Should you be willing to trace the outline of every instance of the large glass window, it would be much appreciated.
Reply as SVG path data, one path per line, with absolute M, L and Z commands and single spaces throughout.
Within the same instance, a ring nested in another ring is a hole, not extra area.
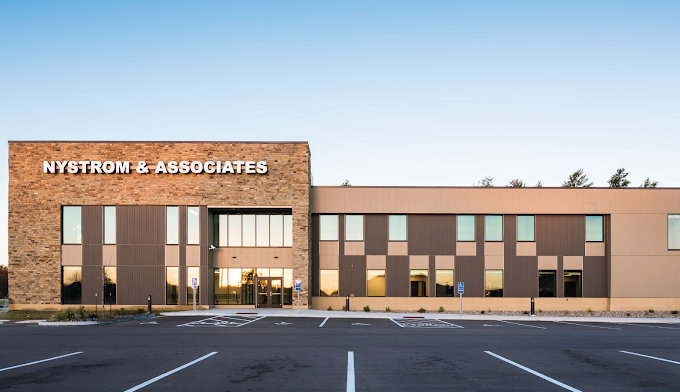
M 463 242 L 468 241 L 475 241 L 475 215 L 457 215 L 457 241 Z
M 227 304 L 234 305 L 241 304 L 242 298 L 242 268 L 228 268 L 228 278 L 227 285 L 228 287 Z
M 82 275 L 80 266 L 64 266 L 62 269 L 62 304 L 81 304 L 82 300 Z
M 228 304 L 228 296 L 229 292 L 228 281 L 228 268 L 214 268 L 214 305 L 224 305 Z
M 363 241 L 364 237 L 363 215 L 346 215 L 345 218 L 345 241 Z
M 320 270 L 320 296 L 338 296 L 338 270 Z
M 116 206 L 104 206 L 104 244 L 116 244 Z
M 196 278 L 198 285 L 196 289 L 195 288 L 196 294 L 196 304 L 199 305 L 200 284 L 199 267 L 187 267 L 187 305 L 193 305 L 193 293 L 194 289 L 192 287 L 192 278 Z
M 293 220 L 291 214 L 274 213 L 270 214 L 264 213 L 235 213 L 231 214 L 216 214 L 214 224 L 215 226 L 214 233 L 217 243 L 222 247 L 291 247 L 293 242 Z
M 325 241 L 337 241 L 338 239 L 339 224 L 338 215 L 320 215 L 320 240 Z
M 436 270 L 436 297 L 452 297 L 455 295 L 454 290 L 455 285 L 454 278 L 454 270 Z
M 389 215 L 389 241 L 407 241 L 407 215 Z
M 367 296 L 372 297 L 385 297 L 385 270 L 367 270 Z
M 276 215 L 272 214 L 270 217 L 270 247 L 283 247 L 283 241 L 284 243 L 283 234 L 283 215 Z
M 255 285 L 256 269 L 243 268 L 241 271 L 241 282 L 242 304 L 247 305 L 253 305 L 255 300 Z
M 179 244 L 179 207 L 166 207 L 166 244 Z
M 256 246 L 261 247 L 268 247 L 269 245 L 270 236 L 269 225 L 270 221 L 269 220 L 270 216 L 266 215 L 258 214 L 256 217 L 256 223 L 257 239 Z
M 410 297 L 427 297 L 428 295 L 427 288 L 428 274 L 428 270 L 410 270 Z
M 582 271 L 570 271 L 564 270 L 564 297 L 582 297 Z
M 82 229 L 81 214 L 81 206 L 63 206 L 62 227 L 62 238 L 63 244 L 81 244 L 82 240 L 81 233 Z
M 284 215 L 284 247 L 292 247 L 293 241 L 293 222 L 292 215 Z
M 556 282 L 556 271 L 552 270 L 539 270 L 539 297 L 557 297 Z
M 242 247 L 256 247 L 256 214 L 242 214 Z
M 503 215 L 485 215 L 485 241 L 490 242 L 498 242 L 503 241 Z
M 518 215 L 517 218 L 517 241 L 534 242 L 535 240 L 535 216 L 531 215 Z
M 284 269 L 283 282 L 284 290 L 283 305 L 292 305 L 293 301 L 293 276 L 292 269 Z
M 116 305 L 116 289 L 117 273 L 115 265 L 110 267 L 105 267 L 105 291 L 104 296 L 105 304 L 110 305 Z
M 503 297 L 503 270 L 485 270 L 485 297 Z
M 178 297 L 179 275 L 179 267 L 166 267 L 166 305 L 178 305 Z
M 586 216 L 586 242 L 603 242 L 603 216 Z
M 668 215 L 668 250 L 680 250 L 680 215 L 676 214 Z
M 241 215 L 237 215 L 228 215 L 228 247 L 241 247 L 242 244 L 241 239 L 242 228 L 241 223 Z
M 217 221 L 217 227 L 215 231 L 217 232 L 217 238 L 218 238 L 217 242 L 218 246 L 224 247 L 228 246 L 228 234 L 229 236 L 228 227 L 228 215 L 217 215 L 216 219 Z
M 199 240 L 200 236 L 199 233 L 200 229 L 199 220 L 199 207 L 187 207 L 187 244 L 199 244 Z

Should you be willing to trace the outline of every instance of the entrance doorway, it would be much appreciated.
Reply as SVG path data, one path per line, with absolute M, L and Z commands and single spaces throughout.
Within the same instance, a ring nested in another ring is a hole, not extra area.
M 282 284 L 283 278 L 279 277 L 256 277 L 257 297 L 256 308 L 282 308 L 282 303 L 283 295 Z

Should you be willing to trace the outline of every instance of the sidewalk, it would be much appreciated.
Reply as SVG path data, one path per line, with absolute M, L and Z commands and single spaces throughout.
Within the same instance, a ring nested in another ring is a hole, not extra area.
M 296 309 L 242 309 L 244 308 L 234 309 L 215 309 L 161 313 L 161 316 L 196 316 L 205 317 L 246 315 L 255 316 L 280 317 L 345 318 L 366 319 L 382 319 L 412 317 L 443 320 L 486 321 L 493 321 L 497 320 L 512 321 L 592 322 L 603 323 L 638 323 L 661 324 L 680 324 L 680 319 L 658 318 L 613 318 L 591 317 L 556 317 L 534 316 L 511 316 L 489 315 L 465 315 L 461 316 L 457 314 L 413 313 L 387 313 L 332 311 L 301 309 L 298 314 Z

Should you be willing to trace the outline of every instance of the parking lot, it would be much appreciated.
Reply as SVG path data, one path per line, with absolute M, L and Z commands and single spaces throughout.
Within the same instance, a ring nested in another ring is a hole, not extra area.
M 67 327 L 45 327 L 28 324 L 0 324 L 0 389 L 31 391 L 49 391 L 60 390 L 147 391 L 175 389 L 216 391 L 265 390 L 502 390 L 541 391 L 678 390 L 677 379 L 680 374 L 680 326 L 673 324 L 638 324 L 620 323 L 475 321 L 396 317 L 380 319 L 268 317 L 246 314 L 211 317 L 160 317 L 107 325 Z

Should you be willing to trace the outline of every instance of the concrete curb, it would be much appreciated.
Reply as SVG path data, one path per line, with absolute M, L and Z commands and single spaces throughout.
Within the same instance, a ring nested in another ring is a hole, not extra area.
M 158 316 L 158 314 L 147 315 L 139 316 L 128 318 L 117 319 L 105 321 L 92 321 L 70 322 L 54 322 L 42 321 L 37 325 L 42 326 L 74 326 L 95 325 L 99 325 L 117 323 L 130 321 L 142 319 L 150 318 Z

